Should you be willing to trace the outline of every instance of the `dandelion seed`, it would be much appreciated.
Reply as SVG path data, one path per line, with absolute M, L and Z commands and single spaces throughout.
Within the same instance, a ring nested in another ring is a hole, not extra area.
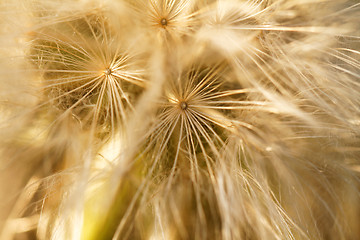
M 188 104 L 186 102 L 182 101 L 181 100 L 180 105 L 181 110 L 186 110 L 188 108 Z
M 112 74 L 112 70 L 109 68 L 107 68 L 104 72 L 105 75 L 108 76 Z
M 84 18 L 68 22 L 62 22 L 55 25 L 47 33 L 47 28 L 41 30 L 33 44 L 33 59 L 44 73 L 44 90 L 48 92 L 49 100 L 58 108 L 63 111 L 61 118 L 71 113 L 81 120 L 85 126 L 91 125 L 93 129 L 102 129 L 98 126 L 103 126 L 105 130 L 114 133 L 120 122 L 124 123 L 127 117 L 127 113 L 133 109 L 133 100 L 135 96 L 145 85 L 145 81 L 142 76 L 142 70 L 135 68 L 134 56 L 130 55 L 118 46 L 113 46 L 117 36 L 112 36 L 105 20 L 92 15 Z M 57 31 L 62 28 L 69 29 L 71 34 Z M 83 32 L 86 28 L 88 33 Z
M 146 1 L 136 0 L 134 1 L 130 1 L 130 5 L 137 14 L 135 14 L 142 17 L 139 20 L 139 24 L 152 34 L 149 35 L 154 36 L 154 32 L 160 37 L 160 41 L 166 41 L 171 40 L 180 41 L 181 36 L 187 36 L 193 33 L 192 29 L 196 27 L 196 17 L 199 13 L 195 8 L 196 2 L 189 0 L 163 0 L 159 1 L 155 0 Z
M 164 27 L 168 25 L 168 22 L 166 18 L 162 18 L 160 22 L 163 27 L 164 25 Z

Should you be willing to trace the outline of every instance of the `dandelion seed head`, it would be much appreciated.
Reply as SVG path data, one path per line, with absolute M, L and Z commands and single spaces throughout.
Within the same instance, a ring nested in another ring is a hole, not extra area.
M 5 20 L 0 20 L 1 42 L 7 45 L 1 50 L 0 99 L 0 119 L 10 131 L 0 126 L 0 166 L 7 165 L 0 175 L 0 194 L 9 204 L 0 210 L 0 239 L 14 239 L 37 231 L 38 239 L 211 239 L 325 239 L 359 239 L 359 168 L 360 104 L 358 22 L 360 7 L 356 0 L 333 1 L 315 0 L 123 0 L 86 0 L 82 1 L 26 0 L 6 0 L 0 7 Z M 32 197 L 24 197 L 21 188 L 35 181 Z M 23 93 L 36 96 L 31 103 L 24 97 Z M 16 66 L 8 69 L 7 59 Z M 31 109 L 25 116 L 20 109 Z M 8 44 L 21 46 L 7 49 Z M 14 223 L 21 223 L 20 228 L 14 228 Z M 15 14 L 20 8 L 24 14 Z

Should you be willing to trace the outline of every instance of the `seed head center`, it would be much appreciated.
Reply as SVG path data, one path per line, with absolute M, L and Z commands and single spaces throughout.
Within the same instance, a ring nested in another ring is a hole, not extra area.
M 180 106 L 181 110 L 186 110 L 188 108 L 188 104 L 186 102 L 182 101 L 181 103 L 180 101 Z
M 108 76 L 112 74 L 112 70 L 110 68 L 106 68 L 104 72 L 105 75 Z
M 168 22 L 166 18 L 162 18 L 160 22 L 162 26 L 167 26 L 168 24 Z

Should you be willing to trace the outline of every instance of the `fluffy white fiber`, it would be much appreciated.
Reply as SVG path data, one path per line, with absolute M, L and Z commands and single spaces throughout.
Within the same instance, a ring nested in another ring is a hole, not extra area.
M 0 8 L 0 240 L 50 239 L 99 240 L 113 239 L 252 240 L 293 239 L 330 240 L 360 240 L 360 3 L 356 0 L 67 0 L 1 0 Z

